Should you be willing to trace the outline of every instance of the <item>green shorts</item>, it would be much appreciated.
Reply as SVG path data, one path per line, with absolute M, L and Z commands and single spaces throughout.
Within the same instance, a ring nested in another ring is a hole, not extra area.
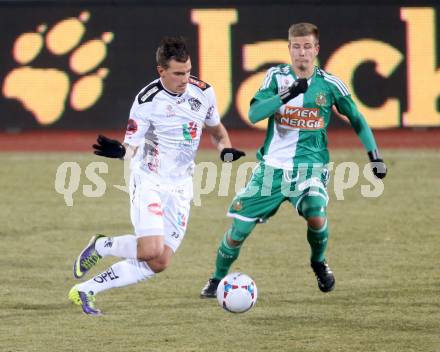
M 265 164 L 264 162 L 260 162 L 254 170 L 250 179 L 245 188 L 240 191 L 234 198 L 227 213 L 228 216 L 247 222 L 263 222 L 275 214 L 282 203 L 287 200 L 295 207 L 300 215 L 306 218 L 313 216 L 326 216 L 326 208 L 329 200 L 326 188 L 328 180 L 328 171 L 325 165 L 321 164 L 301 164 L 292 171 L 274 168 Z

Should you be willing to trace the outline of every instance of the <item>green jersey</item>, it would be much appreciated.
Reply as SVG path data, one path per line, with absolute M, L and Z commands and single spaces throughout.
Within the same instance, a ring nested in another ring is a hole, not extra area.
M 308 88 L 306 92 L 283 104 L 278 94 L 292 85 L 297 78 L 290 65 L 283 64 L 269 69 L 261 87 L 252 100 L 249 114 L 250 120 L 254 123 L 266 117 L 269 118 L 265 141 L 257 155 L 258 159 L 275 168 L 292 170 L 296 165 L 303 163 L 320 163 L 327 164 L 329 160 L 329 153 L 327 147 L 327 128 L 329 124 L 333 104 L 339 112 L 347 116 L 368 152 L 377 148 L 372 132 L 365 120 L 356 107 L 345 84 L 338 78 L 326 72 L 322 68 L 315 67 L 313 75 L 308 80 Z

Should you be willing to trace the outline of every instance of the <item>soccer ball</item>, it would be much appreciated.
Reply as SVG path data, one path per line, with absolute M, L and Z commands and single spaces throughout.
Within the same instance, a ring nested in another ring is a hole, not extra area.
M 253 279 L 245 274 L 236 272 L 234 273 L 230 273 L 221 280 L 217 288 L 217 298 L 219 305 L 229 312 L 236 313 L 242 313 L 247 311 L 255 305 L 257 300 L 257 287 Z

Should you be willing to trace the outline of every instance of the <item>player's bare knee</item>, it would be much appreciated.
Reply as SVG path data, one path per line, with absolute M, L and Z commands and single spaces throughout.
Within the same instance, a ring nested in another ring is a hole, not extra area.
M 309 227 L 313 229 L 318 230 L 324 227 L 326 221 L 326 217 L 314 216 L 312 217 L 307 218 L 307 223 Z
M 159 241 L 147 241 L 140 239 L 138 240 L 137 245 L 137 259 L 138 259 L 142 261 L 148 261 L 159 257 L 163 254 L 164 247 L 163 243 Z
M 249 235 L 252 231 L 256 224 L 248 222 L 244 222 L 237 219 L 234 219 L 233 223 L 225 235 L 226 237 L 226 244 L 232 248 L 240 247 L 244 241 Z
M 171 260 L 174 253 L 174 251 L 169 247 L 164 245 L 164 249 L 161 255 L 155 258 L 148 261 L 147 262 L 148 266 L 150 267 L 153 272 L 158 273 L 163 271 L 171 264 Z
M 227 244 L 231 247 L 233 247 L 231 248 L 242 246 L 240 245 L 244 242 L 242 241 L 233 240 L 229 235 L 228 235 L 226 239 L 227 240 Z
M 149 268 L 150 267 L 153 272 L 158 273 L 163 271 L 169 266 L 171 261 L 170 258 L 165 258 L 159 257 L 148 261 Z

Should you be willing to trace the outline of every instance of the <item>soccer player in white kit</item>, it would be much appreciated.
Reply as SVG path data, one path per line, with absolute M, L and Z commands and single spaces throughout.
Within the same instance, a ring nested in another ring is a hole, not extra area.
M 82 306 L 84 313 L 95 316 L 103 314 L 95 306 L 95 295 L 110 288 L 127 286 L 145 280 L 166 269 L 184 237 L 188 221 L 192 196 L 192 177 L 196 152 L 199 144 L 203 126 L 210 133 L 223 161 L 234 161 L 245 155 L 242 151 L 232 148 L 228 134 L 220 119 L 216 104 L 215 93 L 210 85 L 190 75 L 191 69 L 191 60 L 183 38 L 164 38 L 156 52 L 157 68 L 160 77 L 144 87 L 136 97 L 131 109 L 124 144 L 100 135 L 95 146 L 95 154 L 109 158 L 131 159 L 130 197 L 131 219 L 134 229 L 134 234 L 110 237 L 99 235 L 93 236 L 88 244 L 75 260 L 73 271 L 75 278 L 82 278 L 102 257 L 115 256 L 124 259 L 91 279 L 72 287 L 68 296 L 73 303 Z

